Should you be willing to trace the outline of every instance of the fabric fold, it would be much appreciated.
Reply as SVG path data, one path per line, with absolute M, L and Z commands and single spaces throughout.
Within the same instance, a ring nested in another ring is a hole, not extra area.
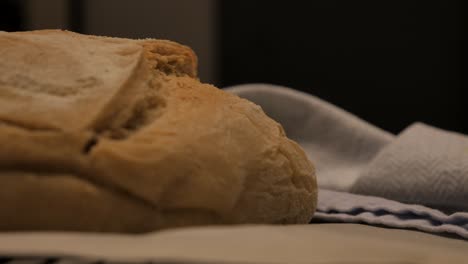
M 410 229 L 414 229 L 431 233 L 456 235 L 468 239 L 468 213 L 464 212 L 460 212 L 451 214 L 446 214 L 438 210 L 420 205 L 412 204 L 406 204 L 378 197 L 359 195 L 343 192 L 339 192 L 322 189 L 319 192 L 319 203 L 313 220 L 329 222 L 362 223 L 374 225 L 382 225 L 388 227 Z
M 417 123 L 412 125 L 399 134 L 392 143 L 383 148 L 369 165 L 365 167 L 360 176 L 351 189 L 353 193 L 372 195 L 400 201 L 400 202 L 420 204 L 441 210 L 448 213 L 460 211 L 468 211 L 468 137 L 462 134 L 446 131 L 423 124 Z
M 468 207 L 468 137 L 462 134 L 446 131 L 420 123 L 415 123 L 396 136 L 380 129 L 337 107 L 311 95 L 284 87 L 265 84 L 249 84 L 231 87 L 226 90 L 259 104 L 268 115 L 283 125 L 287 134 L 301 145 L 316 166 L 319 189 L 318 211 L 314 218 L 330 222 L 356 222 L 402 228 L 412 228 L 431 233 L 452 233 L 467 239 Z

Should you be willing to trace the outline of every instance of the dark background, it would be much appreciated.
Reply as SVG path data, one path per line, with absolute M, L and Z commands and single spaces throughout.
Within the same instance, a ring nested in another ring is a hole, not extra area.
M 365 1 L 361 0 L 293 1 L 214 1 L 214 25 L 216 29 L 216 60 L 213 83 L 221 87 L 243 83 L 261 82 L 283 85 L 308 92 L 339 106 L 384 129 L 396 133 L 415 121 L 420 121 L 446 129 L 468 133 L 468 104 L 465 23 L 464 18 L 466 7 L 462 0 L 438 1 Z M 0 30 L 12 31 L 29 29 L 24 23 L 23 1 L 6 1 L 0 2 Z M 70 0 L 68 7 L 68 29 L 84 33 L 95 33 L 85 28 L 87 13 L 82 1 Z M 174 17 L 173 23 L 183 23 L 183 17 Z M 127 1 L 134 5 L 140 1 Z M 106 34 L 105 28 L 98 33 Z M 164 9 L 164 4 L 158 7 Z

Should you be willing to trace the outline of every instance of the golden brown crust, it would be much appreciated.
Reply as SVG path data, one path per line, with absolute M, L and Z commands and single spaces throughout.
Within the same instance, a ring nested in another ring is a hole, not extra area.
M 280 125 L 266 116 L 260 107 L 248 101 L 226 93 L 210 85 L 202 84 L 196 79 L 196 57 L 189 48 L 170 41 L 152 40 L 133 40 L 82 35 L 65 31 L 50 30 L 15 33 L 0 32 L 0 108 L 0 175 L 2 181 L 0 197 L 0 230 L 68 230 L 126 232 L 141 232 L 182 225 L 234 223 L 308 223 L 315 209 L 317 190 L 313 166 L 299 146 L 286 137 Z

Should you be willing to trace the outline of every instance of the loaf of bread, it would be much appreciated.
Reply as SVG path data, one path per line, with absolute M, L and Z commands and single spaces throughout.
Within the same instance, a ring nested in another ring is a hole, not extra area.
M 316 207 L 317 192 L 314 168 L 299 145 L 287 138 L 281 126 L 265 115 L 259 106 L 207 84 L 202 84 L 197 78 L 197 58 L 190 48 L 170 41 L 149 39 L 139 40 L 90 36 L 58 30 L 0 33 L 0 230 L 59 230 L 105 232 L 145 232 L 165 228 L 192 225 L 260 223 L 284 224 L 308 223 Z

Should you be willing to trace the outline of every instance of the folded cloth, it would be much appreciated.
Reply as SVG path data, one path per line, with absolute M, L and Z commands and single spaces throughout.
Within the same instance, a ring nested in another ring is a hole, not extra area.
M 448 215 L 438 210 L 433 209 L 420 205 L 406 204 L 378 197 L 359 195 L 343 192 L 339 192 L 322 189 L 319 192 L 319 201 L 314 220 L 329 222 L 363 223 L 397 228 L 414 229 L 431 233 L 449 234 L 459 236 L 468 240 L 468 213 L 462 212 L 455 213 Z
M 394 140 L 380 151 L 368 166 L 364 168 L 359 178 L 350 189 L 355 193 L 374 195 L 408 203 L 424 204 L 430 207 L 439 209 L 445 212 L 468 211 L 468 137 L 461 134 L 445 131 L 422 124 L 414 124 L 405 130 Z
M 249 84 L 227 88 L 226 90 L 259 104 L 267 114 L 283 125 L 287 134 L 301 145 L 316 166 L 319 190 L 318 211 L 317 218 L 330 221 L 378 223 L 388 226 L 414 228 L 429 232 L 449 232 L 465 237 L 468 215 L 463 213 L 450 214 L 456 212 L 468 212 L 468 136 L 435 128 L 419 123 L 414 124 L 396 136 L 386 132 L 314 96 L 284 87 L 264 84 Z M 365 196 L 354 195 L 339 192 L 349 192 L 386 198 L 394 201 Z M 415 207 L 403 203 L 424 205 L 427 207 Z M 401 202 L 392 204 L 392 211 L 386 202 Z M 369 203 L 375 207 L 370 211 Z M 331 193 L 325 190 L 341 191 Z M 337 199 L 328 199 L 336 195 Z M 426 218 L 417 218 L 422 214 Z

